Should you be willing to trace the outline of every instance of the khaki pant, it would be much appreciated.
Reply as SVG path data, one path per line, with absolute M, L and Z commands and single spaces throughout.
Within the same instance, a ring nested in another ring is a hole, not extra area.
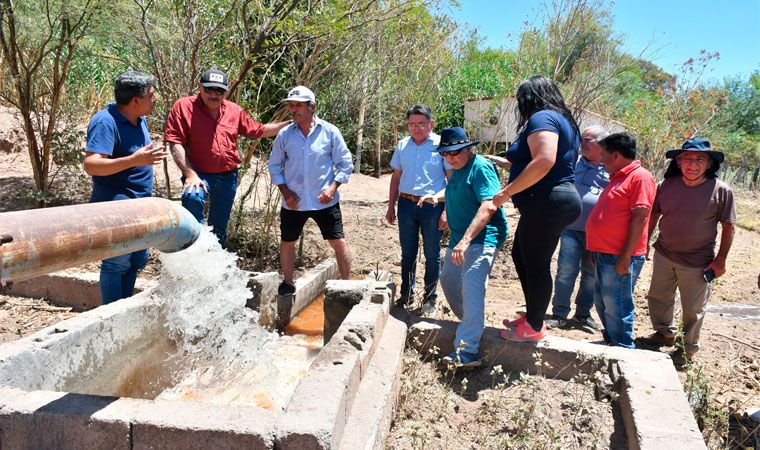
M 711 284 L 705 282 L 702 277 L 704 270 L 674 263 L 655 250 L 653 261 L 653 268 L 650 289 L 647 297 L 652 324 L 654 329 L 665 336 L 675 336 L 678 328 L 673 325 L 676 287 L 679 291 L 683 313 L 685 350 L 689 355 L 697 352 L 699 348 L 699 336 L 705 313 L 705 308 L 711 292 Z

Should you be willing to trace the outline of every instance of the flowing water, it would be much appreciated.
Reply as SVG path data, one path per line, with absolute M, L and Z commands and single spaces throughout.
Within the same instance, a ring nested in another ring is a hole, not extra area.
M 244 306 L 252 294 L 247 287 L 248 276 L 237 268 L 235 261 L 237 257 L 223 250 L 206 226 L 202 234 L 192 246 L 180 252 L 160 255 L 163 268 L 156 296 L 164 311 L 166 339 L 143 353 L 141 362 L 120 388 L 120 393 L 145 398 L 200 401 L 221 404 L 255 405 L 263 408 L 280 409 L 286 404 L 297 384 L 322 346 L 321 328 L 311 327 L 308 334 L 297 331 L 293 336 L 281 336 L 260 326 L 257 312 Z

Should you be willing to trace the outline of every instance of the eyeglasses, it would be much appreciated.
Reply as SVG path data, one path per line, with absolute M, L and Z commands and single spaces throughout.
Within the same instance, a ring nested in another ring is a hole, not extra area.
M 459 149 L 457 150 L 441 152 L 441 155 L 444 157 L 455 157 L 459 155 L 464 149 Z
M 204 90 L 207 94 L 211 94 L 224 95 L 226 92 L 226 90 L 221 88 L 209 87 L 205 87 L 204 85 Z
M 581 139 L 583 140 L 581 141 L 586 142 L 596 142 L 597 140 L 598 139 L 592 138 L 585 138 L 585 137 Z
M 414 129 L 414 128 L 418 129 L 422 129 L 429 124 L 429 121 L 423 121 L 425 122 L 407 123 L 407 124 L 410 129 Z
M 680 163 L 684 164 L 688 163 L 699 164 L 703 164 L 707 163 L 708 159 L 709 158 L 694 158 L 680 157 L 678 158 L 677 158 Z

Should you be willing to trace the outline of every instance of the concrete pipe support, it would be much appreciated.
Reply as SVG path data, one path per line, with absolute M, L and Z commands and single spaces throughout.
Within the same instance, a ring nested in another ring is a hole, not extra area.
M 175 252 L 190 246 L 200 235 L 201 227 L 194 217 L 180 205 L 161 198 L 136 199 L 0 213 L 0 285 L 4 287 L 15 281 L 21 281 L 51 272 L 148 248 L 155 248 L 164 252 Z

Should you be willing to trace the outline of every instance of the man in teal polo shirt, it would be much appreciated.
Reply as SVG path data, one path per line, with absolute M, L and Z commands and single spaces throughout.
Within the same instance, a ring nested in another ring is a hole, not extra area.
M 471 148 L 480 142 L 470 142 L 462 127 L 443 129 L 437 150 L 453 169 L 445 191 L 445 204 L 451 236 L 440 277 L 440 281 L 444 294 L 454 313 L 461 321 L 457 328 L 454 343 L 454 351 L 442 360 L 455 366 L 475 367 L 480 365 L 479 342 L 484 329 L 485 294 L 492 265 L 498 249 L 502 246 L 507 236 L 508 228 L 504 211 L 494 205 L 492 198 L 501 188 L 496 170 L 491 162 L 472 152 Z

